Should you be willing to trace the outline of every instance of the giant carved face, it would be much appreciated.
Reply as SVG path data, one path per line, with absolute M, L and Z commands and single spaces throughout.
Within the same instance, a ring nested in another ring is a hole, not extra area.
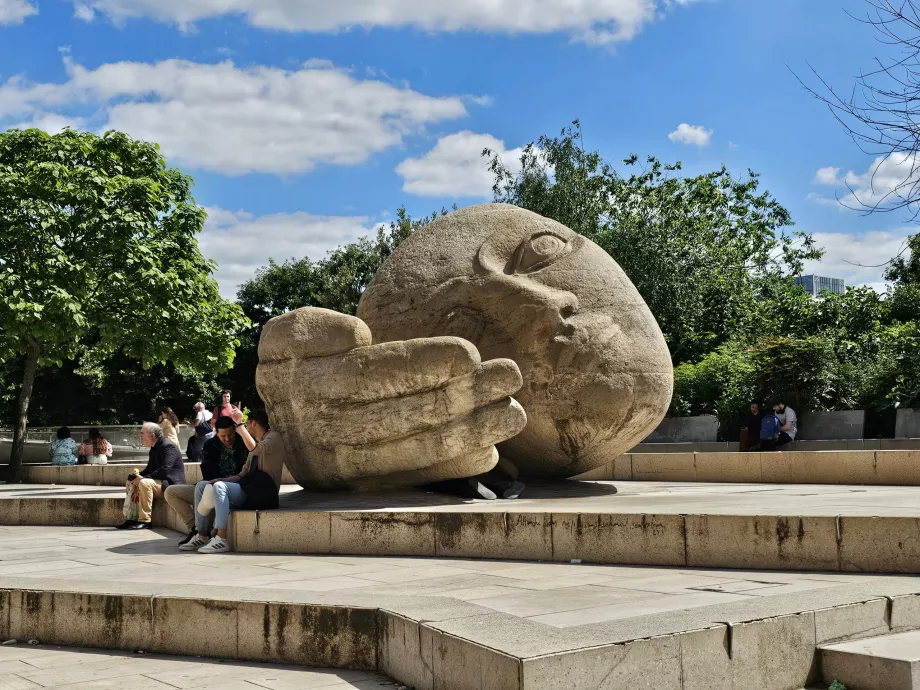
M 376 342 L 448 335 L 463 337 L 477 346 L 484 360 L 501 357 L 514 359 L 521 371 L 525 385 L 516 396 L 529 417 L 525 431 L 498 447 L 503 455 L 517 464 L 524 475 L 566 477 L 600 466 L 645 438 L 658 425 L 670 402 L 673 366 L 661 331 L 641 296 L 614 260 L 598 246 L 556 222 L 513 206 L 494 204 L 466 208 L 435 221 L 409 237 L 383 265 L 362 298 L 357 315 L 369 325 Z

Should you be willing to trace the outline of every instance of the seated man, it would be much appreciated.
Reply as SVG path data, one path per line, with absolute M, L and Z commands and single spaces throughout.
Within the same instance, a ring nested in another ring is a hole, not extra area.
M 202 449 L 201 472 L 203 480 L 209 481 L 238 474 L 242 469 L 247 459 L 248 452 L 255 447 L 255 441 L 247 434 L 248 442 L 238 433 L 235 422 L 229 417 L 221 417 L 216 423 L 217 433 L 206 441 Z M 166 488 L 165 499 L 170 506 L 178 514 L 185 524 L 188 531 L 187 537 L 180 542 L 179 547 L 192 540 L 196 534 L 194 512 L 194 499 L 195 487 L 187 484 L 176 484 Z
M 284 446 L 280 435 L 270 429 L 267 413 L 263 409 L 251 413 L 244 427 L 241 412 L 235 408 L 231 414 L 238 432 L 248 446 L 255 445 L 240 473 L 225 478 L 199 482 L 196 486 L 194 498 L 196 534 L 193 539 L 179 547 L 184 551 L 196 550 L 200 553 L 219 553 L 231 551 L 227 535 L 227 528 L 230 511 L 234 508 L 243 508 L 249 510 L 261 510 L 277 508 L 284 463 Z M 205 490 L 210 484 L 213 488 L 215 538 L 209 540 L 209 515 L 202 515 L 198 508 Z
M 181 452 L 177 446 L 166 439 L 160 426 L 151 422 L 145 422 L 141 430 L 141 441 L 144 446 L 150 448 L 147 466 L 135 476 L 129 479 L 126 485 L 126 497 L 124 509 L 125 522 L 118 529 L 146 529 L 150 527 L 152 506 L 154 498 L 162 498 L 168 485 L 185 483 L 184 467 Z
M 752 452 L 760 450 L 761 438 L 760 440 L 761 424 L 764 414 L 760 411 L 760 406 L 758 402 L 752 402 L 750 405 L 750 412 L 746 416 L 742 428 L 742 441 L 740 447 L 741 452 Z
M 773 409 L 778 419 L 780 425 L 779 432 L 779 436 L 775 444 L 776 449 L 777 448 L 795 440 L 797 433 L 797 416 L 793 409 L 787 406 L 783 401 L 779 400 L 773 404 Z

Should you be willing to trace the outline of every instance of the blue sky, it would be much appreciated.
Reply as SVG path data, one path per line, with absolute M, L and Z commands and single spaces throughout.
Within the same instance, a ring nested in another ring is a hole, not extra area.
M 820 272 L 880 286 L 881 269 L 861 269 L 846 261 L 877 264 L 894 255 L 911 227 L 894 214 L 868 217 L 839 208 L 834 196 L 848 193 L 842 179 L 862 187 L 874 160 L 855 147 L 826 110 L 800 87 L 789 68 L 806 75 L 809 63 L 842 92 L 882 49 L 871 32 L 844 12 L 866 13 L 864 0 L 771 0 L 465 0 L 460 4 L 425 0 L 179 0 L 0 0 L 0 127 L 34 125 L 55 131 L 66 124 L 96 130 L 114 127 L 161 143 L 170 161 L 195 176 L 197 200 L 212 212 L 200 245 L 218 263 L 222 289 L 227 296 L 269 258 L 321 257 L 327 249 L 359 237 L 403 205 L 416 215 L 444 206 L 478 203 L 489 199 L 489 178 L 478 152 L 486 145 L 512 158 L 517 148 L 579 117 L 587 144 L 615 162 L 632 152 L 683 162 L 687 173 L 704 172 L 725 164 L 738 175 L 750 168 L 762 174 L 763 185 L 791 210 L 798 227 L 816 234 L 829 253 Z

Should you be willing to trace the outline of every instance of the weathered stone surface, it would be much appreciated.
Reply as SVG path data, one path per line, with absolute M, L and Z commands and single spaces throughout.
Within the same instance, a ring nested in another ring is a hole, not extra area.
M 527 412 L 527 427 L 519 434 L 498 446 L 501 454 L 519 465 L 524 476 L 568 477 L 599 467 L 645 438 L 659 424 L 669 404 L 672 387 L 672 368 L 669 353 L 660 329 L 641 296 L 614 260 L 598 246 L 558 223 L 514 206 L 494 204 L 466 208 L 430 223 L 403 242 L 380 269 L 360 301 L 358 316 L 369 325 L 377 343 L 455 335 L 473 343 L 485 359 L 506 358 L 518 363 L 525 385 L 515 396 Z
M 522 386 L 519 370 L 512 360 L 496 360 L 483 363 L 474 345 L 455 337 L 429 338 L 370 345 L 370 333 L 359 319 L 327 310 L 303 308 L 271 320 L 261 338 L 257 386 L 269 409 L 272 424 L 285 438 L 287 468 L 303 487 L 364 489 L 392 486 L 411 486 L 440 480 L 473 476 L 494 468 L 498 458 L 494 445 L 517 434 L 527 421 L 521 406 L 510 397 Z

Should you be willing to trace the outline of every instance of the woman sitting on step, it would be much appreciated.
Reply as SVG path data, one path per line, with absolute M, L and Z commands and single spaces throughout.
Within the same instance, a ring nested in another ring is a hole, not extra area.
M 102 436 L 98 428 L 92 428 L 89 432 L 89 437 L 79 446 L 78 455 L 85 464 L 94 465 L 103 465 L 107 464 L 108 457 L 111 457 L 113 450 L 109 441 Z
M 51 442 L 49 449 L 49 454 L 52 465 L 77 465 L 77 452 L 78 448 L 76 443 L 71 436 L 71 433 L 68 427 L 62 426 L 57 431 L 55 440 Z

